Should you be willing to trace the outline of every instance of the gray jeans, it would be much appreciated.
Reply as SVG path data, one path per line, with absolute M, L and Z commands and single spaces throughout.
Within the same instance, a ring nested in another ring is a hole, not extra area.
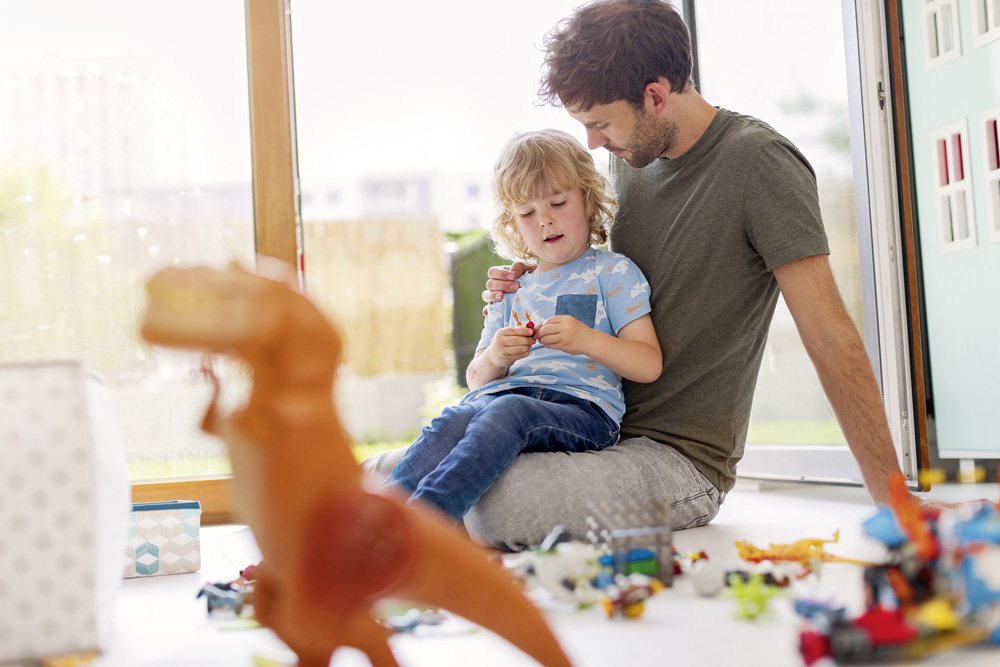
M 718 514 L 724 495 L 675 449 L 643 437 L 629 439 L 597 452 L 531 452 L 519 454 L 507 470 L 465 517 L 465 526 L 474 540 L 513 552 L 540 543 L 555 525 L 562 525 L 573 539 L 585 539 L 588 501 L 607 502 L 636 501 L 669 498 L 671 502 L 671 521 L 674 531 L 704 525 Z M 364 468 L 378 475 L 387 476 L 404 452 L 404 448 L 383 453 L 364 462 Z

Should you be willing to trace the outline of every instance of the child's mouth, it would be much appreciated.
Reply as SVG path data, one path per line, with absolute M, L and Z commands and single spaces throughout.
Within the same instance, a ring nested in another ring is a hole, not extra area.
M 544 241 L 546 243 L 553 243 L 557 242 L 563 238 L 563 234 L 557 234 L 559 235 L 555 235 L 545 238 Z

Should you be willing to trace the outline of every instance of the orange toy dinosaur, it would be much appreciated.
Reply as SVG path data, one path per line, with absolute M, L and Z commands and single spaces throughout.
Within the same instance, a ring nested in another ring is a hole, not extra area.
M 405 502 L 399 494 L 368 479 L 355 460 L 333 404 L 332 390 L 341 355 L 341 337 L 310 301 L 281 280 L 252 274 L 235 266 L 224 272 L 201 268 L 163 270 L 150 280 L 142 336 L 157 345 L 235 355 L 249 363 L 255 381 L 247 405 L 227 416 L 218 409 L 218 387 L 201 427 L 226 440 L 234 473 L 237 506 L 252 529 L 264 558 L 253 600 L 258 620 L 276 633 L 297 655 L 300 667 L 327 667 L 336 648 L 353 645 L 366 653 L 375 667 L 397 665 L 388 645 L 386 632 L 371 616 L 372 603 L 386 596 L 443 607 L 487 628 L 513 643 L 544 665 L 570 665 L 540 612 L 525 598 L 509 575 L 431 508 Z

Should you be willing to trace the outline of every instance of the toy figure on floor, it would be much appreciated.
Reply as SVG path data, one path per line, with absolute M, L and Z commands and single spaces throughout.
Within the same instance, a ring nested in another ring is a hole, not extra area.
M 459 404 L 445 409 L 409 448 L 392 470 L 389 479 L 416 499 L 435 505 L 459 522 L 520 454 L 527 451 L 583 452 L 600 450 L 615 444 L 625 408 L 621 377 L 637 382 L 655 381 L 662 369 L 662 356 L 651 319 L 649 285 L 639 270 L 624 255 L 596 249 L 606 241 L 615 203 L 589 152 L 570 135 L 555 129 L 521 133 L 506 144 L 494 169 L 494 198 L 499 211 L 490 233 L 500 253 L 513 259 L 538 259 L 537 270 L 522 279 L 522 288 L 497 304 L 490 304 L 476 354 L 465 375 L 471 390 Z
M 342 339 L 312 303 L 281 280 L 254 275 L 235 266 L 224 272 L 203 268 L 161 270 L 148 283 L 148 304 L 141 335 L 157 345 L 233 355 L 248 362 L 255 382 L 247 405 L 227 416 L 218 407 L 219 387 L 201 426 L 226 440 L 233 469 L 237 507 L 252 529 L 265 561 L 257 571 L 254 604 L 258 621 L 270 628 L 297 654 L 300 667 L 326 667 L 337 647 L 352 646 L 364 651 L 376 666 L 397 665 L 387 643 L 387 632 L 371 616 L 372 603 L 385 596 L 443 607 L 499 634 L 545 665 L 570 664 L 538 610 L 525 598 L 508 574 L 433 511 L 420 505 L 407 505 L 396 491 L 370 482 L 356 463 L 332 401 L 333 383 L 340 361 Z
M 804 577 L 811 573 L 816 563 L 837 562 L 868 566 L 874 563 L 841 557 L 827 553 L 824 549 L 824 544 L 835 543 L 840 539 L 838 530 L 830 540 L 818 539 L 803 539 L 790 544 L 771 544 L 767 549 L 762 549 L 744 540 L 735 542 L 739 554 L 742 559 L 751 563 L 759 563 L 766 560 L 775 563 L 785 562 L 798 563 L 801 567 L 800 578 Z

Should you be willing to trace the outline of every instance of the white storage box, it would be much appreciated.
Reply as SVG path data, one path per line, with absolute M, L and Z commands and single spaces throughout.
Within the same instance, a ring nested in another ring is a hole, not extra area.
M 200 502 L 191 500 L 176 500 L 134 504 L 131 512 L 126 545 L 124 578 L 130 578 L 195 572 L 201 568 L 199 536 L 201 511 Z
M 130 496 L 126 462 L 109 391 L 102 382 L 85 371 L 79 362 L 0 365 L 0 661 L 35 659 L 102 648 L 112 624 L 115 600 L 121 584 L 121 555 L 124 549 Z

